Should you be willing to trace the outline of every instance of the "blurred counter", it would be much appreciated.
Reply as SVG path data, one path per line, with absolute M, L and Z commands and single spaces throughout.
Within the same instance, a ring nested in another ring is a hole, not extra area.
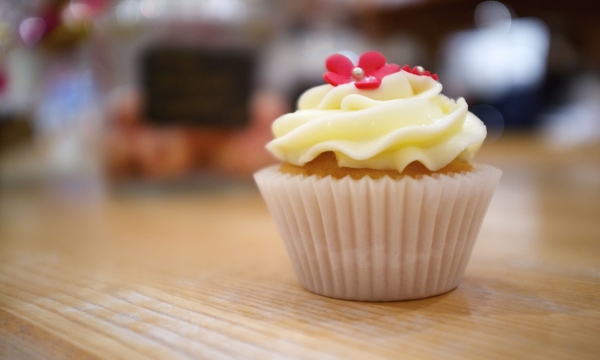
M 493 200 L 462 284 L 455 290 L 440 296 L 417 301 L 386 303 L 347 302 L 314 295 L 299 286 L 267 209 L 252 183 L 215 187 L 200 187 L 169 192 L 106 193 L 74 184 L 55 183 L 42 186 L 3 188 L 0 204 L 0 358 L 321 358 L 464 358 L 592 359 L 600 353 L 600 206 L 600 150 L 598 145 L 571 151 L 550 150 L 533 138 L 523 135 L 507 135 L 483 148 L 477 160 L 501 167 L 505 173 Z

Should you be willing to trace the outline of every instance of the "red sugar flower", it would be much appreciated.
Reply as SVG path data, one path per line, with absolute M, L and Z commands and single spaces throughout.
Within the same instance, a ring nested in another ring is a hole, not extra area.
M 379 88 L 382 78 L 386 76 L 400 71 L 400 67 L 395 64 L 387 64 L 384 56 L 380 52 L 370 51 L 362 54 L 359 59 L 358 66 L 354 65 L 350 59 L 343 55 L 339 54 L 335 54 L 327 58 L 326 65 L 328 72 L 323 75 L 325 81 L 334 86 L 353 82 L 357 89 L 375 89 Z
M 416 66 L 411 69 L 409 65 L 403 65 L 402 70 L 416 75 L 423 76 L 429 76 L 436 81 L 440 80 L 439 79 L 437 75 L 438 74 L 432 74 L 428 71 L 425 71 L 423 67 L 419 66 Z

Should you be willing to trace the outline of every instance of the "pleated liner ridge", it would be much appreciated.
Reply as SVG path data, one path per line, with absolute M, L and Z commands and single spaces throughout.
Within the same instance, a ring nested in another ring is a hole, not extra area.
M 278 173 L 278 166 L 272 166 L 255 173 L 255 180 L 275 221 L 301 285 L 314 293 L 341 299 L 369 301 L 393 301 L 424 298 L 450 291 L 458 286 L 465 270 L 485 214 L 501 175 L 501 171 L 490 166 L 478 165 L 474 171 L 459 174 L 427 176 L 414 179 L 409 177 L 397 180 L 386 177 L 376 180 L 366 177 L 356 181 L 348 177 L 341 179 L 294 176 Z

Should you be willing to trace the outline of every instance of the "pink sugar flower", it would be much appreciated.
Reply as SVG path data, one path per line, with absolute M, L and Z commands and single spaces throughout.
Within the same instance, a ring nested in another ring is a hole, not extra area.
M 334 54 L 327 58 L 326 63 L 327 72 L 323 75 L 325 81 L 334 86 L 343 84 L 352 83 L 359 89 L 378 89 L 382 80 L 385 76 L 401 71 L 405 71 L 420 76 L 428 76 L 438 82 L 438 76 L 429 72 L 418 65 L 411 69 L 408 65 L 401 67 L 395 64 L 387 64 L 385 57 L 380 53 L 375 51 L 371 51 L 362 54 L 359 59 L 358 65 L 354 65 L 349 58 L 341 54 Z
M 362 53 L 359 59 L 358 65 L 354 65 L 350 59 L 341 54 L 335 54 L 327 58 L 326 65 L 328 72 L 323 75 L 325 81 L 334 86 L 353 82 L 357 89 L 375 89 L 379 88 L 383 77 L 401 71 L 400 65 L 392 64 L 387 64 L 385 57 L 381 53 L 374 51 Z

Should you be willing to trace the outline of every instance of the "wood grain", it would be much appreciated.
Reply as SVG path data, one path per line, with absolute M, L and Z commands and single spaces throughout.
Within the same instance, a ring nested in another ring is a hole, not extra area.
M 382 303 L 349 302 L 315 295 L 299 287 L 267 209 L 253 186 L 201 187 L 179 191 L 118 193 L 101 191 L 94 183 L 56 184 L 37 187 L 4 189 L 0 202 L 0 358 L 182 359 L 215 358 L 383 359 L 388 358 L 500 359 L 513 358 L 542 359 L 597 359 L 600 353 L 600 204 L 600 150 L 556 154 L 533 140 L 507 137 L 482 149 L 480 161 L 503 167 L 504 177 L 492 203 L 464 279 L 458 289 L 444 295 L 417 301 Z

